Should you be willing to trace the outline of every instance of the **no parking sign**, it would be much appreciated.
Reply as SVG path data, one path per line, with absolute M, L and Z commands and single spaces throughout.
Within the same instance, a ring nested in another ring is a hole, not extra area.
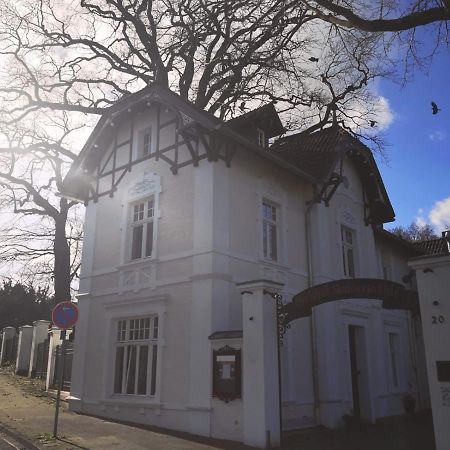
M 53 308 L 52 315 L 52 320 L 54 325 L 62 330 L 65 330 L 73 327 L 76 323 L 78 319 L 78 310 L 77 306 L 73 303 L 69 301 L 65 301 L 58 304 Z

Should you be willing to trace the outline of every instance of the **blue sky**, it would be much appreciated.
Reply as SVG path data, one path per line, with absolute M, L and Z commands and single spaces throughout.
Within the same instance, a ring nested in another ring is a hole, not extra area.
M 445 50 L 434 57 L 427 74 L 416 71 L 413 81 L 403 87 L 387 80 L 382 80 L 378 86 L 378 93 L 387 99 L 393 114 L 393 121 L 384 134 L 389 144 L 387 151 L 389 162 L 377 161 L 392 203 L 396 212 L 396 223 L 387 224 L 387 228 L 398 225 L 406 226 L 415 221 L 431 223 L 439 233 L 442 229 L 442 222 L 450 223 L 450 53 Z M 431 103 L 433 99 L 442 110 L 436 115 L 431 114 Z

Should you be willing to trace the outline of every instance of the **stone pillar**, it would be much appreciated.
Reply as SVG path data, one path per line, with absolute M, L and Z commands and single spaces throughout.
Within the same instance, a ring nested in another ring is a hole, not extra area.
M 49 332 L 49 353 L 47 369 L 46 386 L 46 390 L 50 389 L 51 387 L 54 376 L 55 365 L 56 355 L 56 346 L 61 345 L 61 337 L 60 339 L 61 330 L 53 326 Z
M 436 450 L 450 450 L 450 348 L 449 344 L 450 338 L 450 254 L 442 255 L 433 255 L 415 258 L 409 261 L 409 265 L 415 269 L 419 294 L 420 310 L 422 322 L 426 361 L 429 385 L 436 445 Z
M 69 410 L 77 412 L 83 412 L 83 402 L 87 387 L 85 382 L 88 378 L 85 374 L 89 369 L 87 362 L 87 354 L 89 346 L 89 322 L 91 315 L 91 297 L 87 294 L 77 294 L 78 301 L 77 305 L 79 312 L 79 318 L 76 327 L 74 346 L 74 352 L 72 365 L 71 384 L 69 402 Z
M 248 445 L 263 448 L 276 447 L 280 445 L 279 378 L 278 373 L 278 334 L 276 316 L 276 301 L 264 291 L 275 292 L 280 292 L 284 284 L 263 280 L 258 280 L 238 284 L 237 286 L 242 295 L 243 329 L 242 373 L 243 381 L 243 401 L 244 443 Z
M 6 362 L 7 354 L 7 341 L 14 338 L 14 337 L 16 333 L 16 329 L 13 327 L 4 327 L 2 331 L 2 340 L 0 358 L 0 366 L 4 364 Z
M 46 340 L 48 336 L 48 329 L 50 322 L 46 320 L 38 320 L 33 323 L 33 330 L 31 350 L 30 363 L 28 372 L 28 376 L 31 377 L 36 367 L 37 347 L 38 345 Z
M 28 375 L 29 367 L 30 363 L 31 351 L 33 332 L 33 326 L 29 325 L 26 325 L 19 327 L 19 333 L 17 354 L 16 365 L 16 374 L 21 375 Z

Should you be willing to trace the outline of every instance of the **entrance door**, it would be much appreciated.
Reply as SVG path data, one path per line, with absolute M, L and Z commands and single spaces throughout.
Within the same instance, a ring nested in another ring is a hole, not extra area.
M 367 358 L 365 342 L 365 331 L 364 327 L 350 325 L 348 329 L 349 335 L 349 345 L 350 361 L 351 377 L 353 400 L 353 409 L 355 417 L 368 420 L 371 420 L 370 394 L 369 389 L 368 375 Z

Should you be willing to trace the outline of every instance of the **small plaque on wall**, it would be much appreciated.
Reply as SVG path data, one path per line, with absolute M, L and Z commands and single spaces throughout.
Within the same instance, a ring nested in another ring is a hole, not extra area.
M 213 352 L 213 396 L 227 402 L 241 397 L 241 350 L 235 349 L 228 346 L 225 346 L 218 350 Z
M 450 361 L 436 361 L 437 375 L 438 381 L 443 382 L 450 382 Z

